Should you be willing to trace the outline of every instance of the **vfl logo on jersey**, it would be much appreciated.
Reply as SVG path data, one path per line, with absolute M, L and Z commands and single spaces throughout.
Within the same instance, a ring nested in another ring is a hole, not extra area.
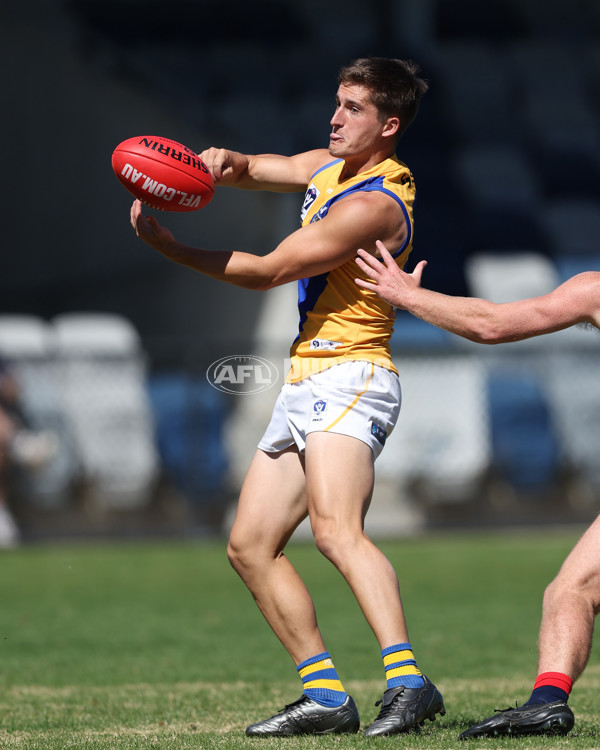
M 335 349 L 342 345 L 342 342 L 337 342 L 329 340 L 319 339 L 314 339 L 310 341 L 309 348 L 312 350 L 330 350 Z
M 312 422 L 318 422 L 322 421 L 327 409 L 327 401 L 322 399 L 321 399 L 314 402 L 312 412 L 313 410 Z
M 387 436 L 387 432 L 382 428 L 378 425 L 372 421 L 371 426 L 371 433 L 378 441 L 381 445 L 385 445 L 386 440 Z
M 303 221 L 313 204 L 318 197 L 321 192 L 311 183 L 308 188 L 306 192 L 304 202 L 302 206 L 301 213 L 301 221 Z

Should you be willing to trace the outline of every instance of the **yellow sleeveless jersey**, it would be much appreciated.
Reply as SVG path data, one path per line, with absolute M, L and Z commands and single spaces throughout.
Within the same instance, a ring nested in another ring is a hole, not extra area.
M 389 342 L 393 329 L 394 309 L 374 293 L 360 288 L 353 280 L 363 273 L 352 259 L 341 266 L 321 275 L 298 280 L 299 333 L 291 348 L 291 366 L 286 382 L 297 382 L 310 375 L 342 362 L 354 360 L 366 360 L 396 372 L 391 360 Z M 412 248 L 415 189 L 414 181 L 408 167 L 393 157 L 345 181 L 340 181 L 344 160 L 336 160 L 324 166 L 313 175 L 307 190 L 301 213 L 302 226 L 323 219 L 335 202 L 359 191 L 381 191 L 397 201 L 404 215 L 407 227 L 407 235 L 404 245 L 393 254 L 401 268 L 404 264 Z

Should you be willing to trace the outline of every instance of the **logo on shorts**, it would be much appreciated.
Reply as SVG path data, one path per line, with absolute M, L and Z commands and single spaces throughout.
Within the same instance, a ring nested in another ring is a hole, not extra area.
M 322 421 L 327 409 L 327 401 L 322 399 L 315 401 L 313 407 L 313 414 L 312 421 Z
M 371 433 L 378 441 L 381 445 L 385 445 L 387 437 L 387 432 L 382 428 L 378 425 L 372 421 L 371 426 Z
M 267 390 L 277 382 L 279 374 L 275 365 L 266 359 L 250 355 L 231 355 L 212 363 L 208 368 L 206 376 L 209 383 L 218 390 L 227 393 L 238 395 L 253 394 Z

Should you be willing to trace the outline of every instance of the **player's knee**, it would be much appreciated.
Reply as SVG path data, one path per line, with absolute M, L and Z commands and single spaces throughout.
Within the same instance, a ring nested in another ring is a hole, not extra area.
M 232 567 L 241 575 L 243 571 L 247 568 L 251 558 L 247 547 L 237 535 L 232 534 L 229 539 L 227 547 L 227 557 Z
M 560 599 L 560 589 L 562 589 L 555 578 L 551 583 L 547 585 L 544 591 L 543 597 L 543 601 L 542 605 L 544 610 L 548 610 L 552 608 L 555 602 Z
M 600 576 L 575 578 L 569 577 L 561 572 L 556 577 L 545 589 L 543 599 L 543 608 L 548 611 L 564 607 L 569 598 L 575 597 L 581 604 L 588 607 L 596 615 L 600 610 Z
M 339 567 L 343 560 L 344 556 L 344 550 L 347 545 L 347 536 L 344 532 L 335 522 L 329 521 L 318 521 L 313 523 L 313 532 L 316 546 L 320 553 L 333 563 Z

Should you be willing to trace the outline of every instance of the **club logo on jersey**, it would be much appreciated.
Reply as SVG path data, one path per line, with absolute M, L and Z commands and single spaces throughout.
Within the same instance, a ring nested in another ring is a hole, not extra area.
M 382 428 L 378 425 L 372 421 L 371 426 L 371 433 L 378 441 L 381 445 L 385 445 L 387 437 L 387 432 Z
M 236 395 L 245 395 L 257 393 L 267 390 L 277 382 L 279 375 L 277 368 L 274 364 L 263 358 L 250 355 L 235 355 L 222 358 L 210 365 L 206 374 L 208 382 L 216 389 L 223 392 Z
M 308 188 L 306 192 L 305 197 L 301 211 L 301 221 L 303 221 L 310 209 L 313 204 L 318 197 L 321 192 L 311 183 Z
M 327 401 L 322 399 L 315 401 L 313 407 L 313 411 L 312 422 L 322 421 L 322 420 L 327 410 Z

